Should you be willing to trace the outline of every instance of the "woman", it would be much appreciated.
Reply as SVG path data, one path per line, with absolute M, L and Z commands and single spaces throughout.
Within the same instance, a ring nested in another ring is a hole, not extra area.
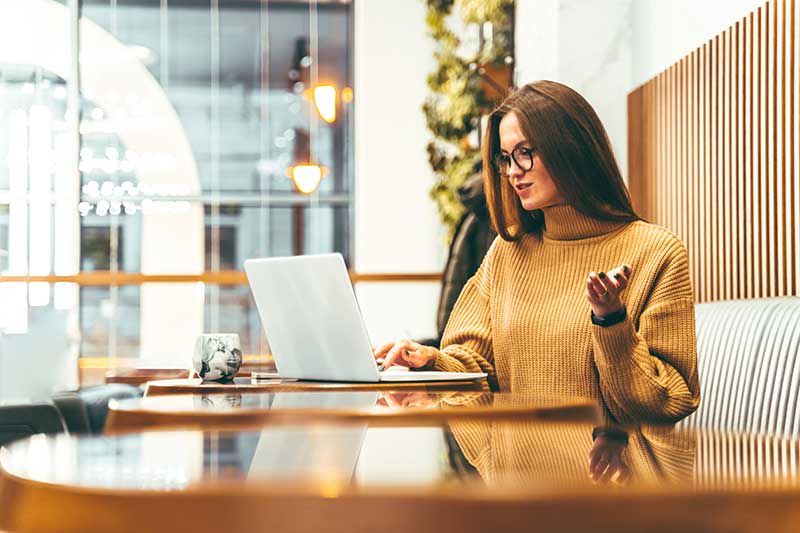
M 444 371 L 488 372 L 494 390 L 597 398 L 615 422 L 663 422 L 679 420 L 697 409 L 699 394 L 693 302 L 686 250 L 678 238 L 668 230 L 642 221 L 634 212 L 604 128 L 591 106 L 574 90 L 552 81 L 539 81 L 516 90 L 490 115 L 483 149 L 485 186 L 492 223 L 498 235 L 479 269 L 463 289 L 450 318 L 439 350 L 404 340 L 376 348 L 375 356 L 385 364 Z

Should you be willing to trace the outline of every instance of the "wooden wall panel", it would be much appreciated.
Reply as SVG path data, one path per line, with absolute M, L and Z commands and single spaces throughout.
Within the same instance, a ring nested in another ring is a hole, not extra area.
M 770 0 L 628 95 L 629 145 L 629 188 L 637 211 L 643 218 L 673 230 L 688 247 L 693 287 L 698 301 L 796 295 L 800 289 L 800 150 L 800 0 Z

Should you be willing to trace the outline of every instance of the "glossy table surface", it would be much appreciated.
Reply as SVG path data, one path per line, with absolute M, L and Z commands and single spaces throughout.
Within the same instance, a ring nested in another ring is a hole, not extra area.
M 237 392 L 184 395 L 167 395 L 110 401 L 106 432 L 141 430 L 155 427 L 231 427 L 259 426 L 268 423 L 325 420 L 337 420 L 366 421 L 373 425 L 384 423 L 389 425 L 410 424 L 421 425 L 425 423 L 438 424 L 445 420 L 472 418 L 483 418 L 513 420 L 549 420 L 594 422 L 600 420 L 600 411 L 596 402 L 592 399 L 560 397 L 547 398 L 529 394 L 497 394 L 485 392 L 438 392 L 400 391 L 295 392 L 253 393 L 244 394 Z
M 396 382 L 354 383 L 311 381 L 301 381 L 290 379 L 258 379 L 250 377 L 239 377 L 227 382 L 214 382 L 204 381 L 198 378 L 156 380 L 147 382 L 145 396 L 173 394 L 222 393 L 234 391 L 240 392 L 311 391 L 368 391 L 391 390 L 441 391 L 480 391 L 484 389 L 485 379 L 458 381 L 424 382 L 414 382 L 400 383 Z
M 202 532 L 221 527 L 209 519 L 219 517 L 231 531 L 258 531 L 258 520 L 268 520 L 273 531 L 301 531 L 323 526 L 326 520 L 350 520 L 342 531 L 405 530 L 436 520 L 436 529 L 484 530 L 487 514 L 506 531 L 529 530 L 532 519 L 567 529 L 623 530 L 719 527 L 727 531 L 770 529 L 778 531 L 796 526 L 800 501 L 800 445 L 797 440 L 717 432 L 695 432 L 665 427 L 644 427 L 626 431 L 626 437 L 592 439 L 593 423 L 568 422 L 452 420 L 434 426 L 374 427 L 367 423 L 270 424 L 257 430 L 148 432 L 103 437 L 35 436 L 0 450 L 0 528 L 47 531 L 54 523 L 69 532 L 69 516 L 57 523 L 35 511 L 46 505 L 116 510 L 96 514 L 83 528 L 90 531 L 133 530 L 122 517 L 129 511 L 142 531 L 179 524 Z M 197 508 L 214 502 L 213 510 Z
M 139 366 L 137 367 L 122 367 L 110 369 L 105 372 L 104 379 L 105 383 L 120 383 L 134 385 L 143 385 L 149 381 L 175 379 L 183 379 L 192 377 L 195 373 L 185 368 L 172 368 L 153 366 Z M 273 360 L 261 360 L 254 362 L 243 362 L 238 374 L 239 377 L 250 377 L 253 372 L 275 372 L 276 368 Z

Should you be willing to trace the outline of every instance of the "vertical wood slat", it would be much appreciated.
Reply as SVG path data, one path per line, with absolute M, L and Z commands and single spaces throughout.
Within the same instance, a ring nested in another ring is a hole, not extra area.
M 693 236 L 691 246 L 687 250 L 692 260 L 693 269 L 692 276 L 692 282 L 694 289 L 700 288 L 699 278 L 701 253 L 699 253 L 700 246 L 699 229 L 702 222 L 698 220 L 700 200 L 699 187 L 701 180 L 701 173 L 702 155 L 699 149 L 701 145 L 700 136 L 701 131 L 700 120 L 700 102 L 699 98 L 700 76 L 700 62 L 702 51 L 701 49 L 692 52 L 692 104 L 691 111 L 693 135 L 692 152 L 692 171 L 689 178 L 692 183 L 692 202 L 689 214 L 689 222 Z
M 794 85 L 795 81 L 793 64 L 796 59 L 794 51 L 795 41 L 795 36 L 794 0 L 784 2 L 784 16 L 786 31 L 784 40 L 786 53 L 784 60 L 784 90 L 786 91 L 785 104 L 783 111 L 785 119 L 784 140 L 784 179 L 789 192 L 785 195 L 785 211 L 788 215 L 784 225 L 787 245 L 786 252 L 787 285 L 786 292 L 790 294 L 797 294 L 797 282 L 793 262 L 797 252 L 797 243 L 796 239 L 800 239 L 800 234 L 793 232 L 796 218 L 798 214 L 794 210 L 794 199 L 797 192 L 794 186 L 793 172 L 795 155 L 794 118 L 794 110 L 796 103 L 794 99 Z
M 702 283 L 700 287 L 701 301 L 706 301 L 711 299 L 710 239 L 709 235 L 711 214 L 710 204 L 711 160 L 711 113 L 710 88 L 711 56 L 712 50 L 711 41 L 703 47 L 703 62 L 701 71 L 702 79 L 702 107 L 701 114 L 703 125 L 703 130 L 701 151 L 703 161 L 701 185 L 700 183 L 702 202 L 700 208 L 700 214 L 702 221 L 701 230 L 701 242 L 702 268 L 701 275 Z
M 744 94 L 743 103 L 743 142 L 742 149 L 743 161 L 744 217 L 744 239 L 744 298 L 752 298 L 756 294 L 754 288 L 753 250 L 754 244 L 752 214 L 753 216 L 752 171 L 753 152 L 752 133 L 752 100 L 753 78 L 752 74 L 753 42 L 753 13 L 744 19 L 742 48 L 743 64 L 743 74 L 742 78 Z
M 722 104 L 720 108 L 721 113 L 722 133 L 720 137 L 722 158 L 721 164 L 722 192 L 720 196 L 720 207 L 719 212 L 721 220 L 721 227 L 722 232 L 721 243 L 722 270 L 721 275 L 723 280 L 722 293 L 722 299 L 732 299 L 731 284 L 732 259 L 730 254 L 731 248 L 731 224 L 726 223 L 726 213 L 732 215 L 731 208 L 731 140 L 730 130 L 731 116 L 731 31 L 729 29 L 722 33 L 722 63 L 721 67 L 722 79 Z
M 757 101 L 759 122 L 758 123 L 758 159 L 759 163 L 758 178 L 759 218 L 759 232 L 760 242 L 759 257 L 762 264 L 759 274 L 761 296 L 769 296 L 769 255 L 767 226 L 768 214 L 767 204 L 769 186 L 767 174 L 767 150 L 766 146 L 767 140 L 767 103 L 768 99 L 766 65 L 767 33 L 767 13 L 765 7 L 759 7 L 758 57 L 758 96 Z
M 776 101 L 775 66 L 775 49 L 771 46 L 775 35 L 775 17 L 774 8 L 775 2 L 767 2 L 766 33 L 767 99 L 766 154 L 767 204 L 767 229 L 768 255 L 767 260 L 769 265 L 768 272 L 768 296 L 774 296 L 778 293 L 777 274 L 778 253 L 777 244 L 777 238 L 775 225 L 776 213 L 776 164 L 775 144 L 776 140 L 775 107 Z
M 733 33 L 732 56 L 733 63 L 732 78 L 733 82 L 732 89 L 733 100 L 732 113 L 733 118 L 732 129 L 734 138 L 732 149 L 733 153 L 732 178 L 735 214 L 732 221 L 734 225 L 733 253 L 733 269 L 732 276 L 734 287 L 733 298 L 739 299 L 744 297 L 743 282 L 742 260 L 744 256 L 744 211 L 743 207 L 744 201 L 742 161 L 743 152 L 742 141 L 743 132 L 742 115 L 742 85 L 741 80 L 742 64 L 741 57 L 742 23 L 736 22 Z
M 629 95 L 629 184 L 636 209 L 644 218 L 673 230 L 687 246 L 692 281 L 697 301 L 799 294 L 800 282 L 800 158 L 796 147 L 800 137 L 800 17 L 798 0 L 771 0 L 667 69 Z
M 791 65 L 792 88 L 791 97 L 792 137 L 790 142 L 792 162 L 791 166 L 792 174 L 793 206 L 791 211 L 793 215 L 792 236 L 791 240 L 794 244 L 794 252 L 791 256 L 794 260 L 794 275 L 793 294 L 800 294 L 800 234 L 800 156 L 795 148 L 800 141 L 800 4 L 795 0 L 790 0 L 790 6 L 792 26 L 791 47 L 792 52 Z
M 790 196 L 790 188 L 787 179 L 789 175 L 786 171 L 786 163 L 787 113 L 789 109 L 786 100 L 786 58 L 788 50 L 788 36 L 786 32 L 786 0 L 775 3 L 779 12 L 780 26 L 780 33 L 778 38 L 779 48 L 779 83 L 780 94 L 777 108 L 780 125 L 778 133 L 781 142 L 778 148 L 778 160 L 780 172 L 778 174 L 778 203 L 780 214 L 778 221 L 778 232 L 780 236 L 780 264 L 781 271 L 780 280 L 781 286 L 778 294 L 785 294 L 791 285 L 791 278 L 789 274 L 788 262 L 790 245 L 787 241 L 788 220 L 786 206 L 786 201 Z
M 748 289 L 747 298 L 755 298 L 759 293 L 756 284 L 758 273 L 755 256 L 756 245 L 755 230 L 757 216 L 754 190 L 755 176 L 754 167 L 755 155 L 754 133 L 755 129 L 754 114 L 755 101 L 754 94 L 754 79 L 755 75 L 754 64 L 755 51 L 754 44 L 755 26 L 756 22 L 754 13 L 750 13 L 746 21 L 747 27 L 747 42 L 748 46 L 747 61 L 747 109 L 746 113 L 747 133 L 747 146 L 746 150 L 747 166 L 747 190 L 749 194 L 749 199 L 747 207 L 748 235 Z
M 723 212 L 722 206 L 724 199 L 722 187 L 724 177 L 723 150 L 723 93 L 724 74 L 723 65 L 723 33 L 715 37 L 714 54 L 714 70 L 712 76 L 714 94 L 713 121 L 713 163 L 712 196 L 713 200 L 712 209 L 714 216 L 714 226 L 712 230 L 712 254 L 716 259 L 713 263 L 713 278 L 720 281 L 714 285 L 714 300 L 723 299 L 724 283 L 724 255 L 722 250 L 724 235 L 721 227 Z

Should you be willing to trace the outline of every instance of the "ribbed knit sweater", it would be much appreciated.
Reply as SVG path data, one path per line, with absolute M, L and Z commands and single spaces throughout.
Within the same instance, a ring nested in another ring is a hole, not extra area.
M 496 238 L 477 273 L 465 285 L 445 329 L 440 351 L 428 367 L 443 371 L 486 371 L 494 390 L 589 397 L 598 400 L 612 421 L 620 423 L 669 422 L 681 419 L 695 410 L 700 399 L 693 300 L 686 249 L 676 236 L 664 228 L 641 221 L 626 223 L 599 221 L 585 216 L 569 205 L 544 208 L 545 230 L 541 239 L 529 234 L 515 243 Z M 628 312 L 625 321 L 608 327 L 592 325 L 585 284 L 590 271 L 608 271 L 623 264 L 632 267 L 628 287 L 620 294 Z

